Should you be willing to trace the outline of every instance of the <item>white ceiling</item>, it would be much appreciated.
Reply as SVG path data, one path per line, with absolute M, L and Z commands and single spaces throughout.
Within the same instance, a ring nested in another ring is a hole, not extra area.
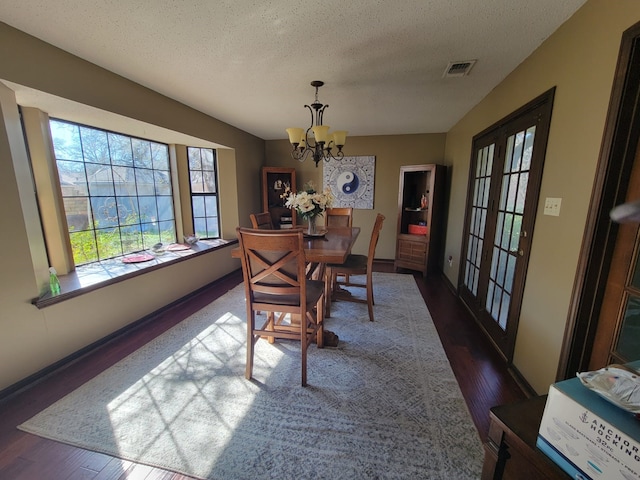
M 315 98 L 311 80 L 324 80 L 318 99 L 330 105 L 323 120 L 334 129 L 347 129 L 350 135 L 372 135 L 446 132 L 580 7 L 586 0 L 325 0 L 318 2 L 299 0 L 32 0 L 0 1 L 0 20 L 14 27 L 145 86 L 264 139 L 286 139 L 285 127 L 308 127 L 311 115 L 303 107 Z M 467 77 L 442 78 L 449 62 L 478 60 Z

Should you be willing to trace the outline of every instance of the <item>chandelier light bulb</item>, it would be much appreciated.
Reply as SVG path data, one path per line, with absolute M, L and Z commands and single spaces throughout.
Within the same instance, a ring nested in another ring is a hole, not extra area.
M 305 105 L 311 115 L 311 124 L 306 130 L 296 127 L 286 128 L 289 140 L 293 147 L 291 154 L 293 158 L 303 162 L 308 156 L 312 157 L 317 167 L 320 160 L 328 161 L 331 159 L 337 160 L 344 157 L 342 149 L 346 141 L 347 131 L 342 130 L 329 133 L 330 127 L 323 124 L 323 114 L 325 110 L 329 105 L 322 104 L 318 99 L 318 91 L 319 87 L 323 86 L 324 82 L 315 80 L 311 82 L 311 86 L 315 88 L 315 101 L 310 105 Z M 335 155 L 331 152 L 333 147 L 337 147 L 338 151 Z

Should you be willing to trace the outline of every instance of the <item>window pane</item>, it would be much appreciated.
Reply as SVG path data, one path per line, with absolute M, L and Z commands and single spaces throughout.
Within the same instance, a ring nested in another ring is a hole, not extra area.
M 108 137 L 111 159 L 111 163 L 114 165 L 133 166 L 133 157 L 130 137 L 109 132 Z
M 622 357 L 628 361 L 632 361 L 640 359 L 640 299 L 636 297 L 629 297 L 627 304 L 616 350 Z
M 146 197 L 138 197 L 140 208 L 139 212 L 140 214 L 140 222 L 152 222 L 158 220 L 158 215 L 156 201 L 155 197 L 144 196 Z
M 155 189 L 156 195 L 171 195 L 171 182 L 170 175 L 168 171 L 154 171 Z
M 523 149 L 524 136 L 524 132 L 518 132 L 515 137 L 515 146 L 513 154 L 513 158 L 511 170 L 512 172 L 516 172 L 520 170 L 521 166 L 522 153 Z
M 139 224 L 125 227 L 121 228 L 122 240 L 122 244 L 123 250 L 125 254 L 134 252 L 139 251 L 143 249 L 142 232 Z
M 87 176 L 90 196 L 109 196 L 114 195 L 114 190 L 112 172 L 110 167 L 98 164 L 87 163 L 86 166 Z
M 534 143 L 536 126 L 535 125 L 527 129 L 523 155 L 522 166 L 522 170 L 529 170 L 531 166 L 531 158 L 533 151 L 533 145 Z
M 210 193 L 216 193 L 216 181 L 215 172 L 207 171 L 209 172 L 203 172 L 203 187 L 205 192 Z
M 204 196 L 194 196 L 196 195 L 192 196 L 193 216 L 196 217 L 204 217 L 206 213 L 205 212 Z
M 160 241 L 164 243 L 169 243 L 174 242 L 176 237 L 175 226 L 173 222 L 166 221 L 164 222 L 159 222 L 160 235 L 161 239 Z
M 74 255 L 74 261 L 76 265 L 81 265 L 98 261 L 97 247 L 93 230 L 86 231 L 75 233 L 69 233 L 70 241 Z
M 201 149 L 201 154 L 202 168 L 203 170 L 214 171 L 214 157 L 212 149 Z
M 513 223 L 513 214 L 506 214 L 502 232 L 502 237 L 501 248 L 508 250 L 510 246 L 510 242 L 512 233 Z
M 84 196 L 88 195 L 88 188 L 87 184 L 84 164 L 70 161 L 56 161 L 63 196 Z
M 135 171 L 132 167 L 118 166 L 112 166 L 114 187 L 116 195 L 137 195 L 135 177 Z
M 169 171 L 169 162 L 168 151 L 165 145 L 160 144 L 151 142 L 150 146 L 151 150 L 152 164 L 154 169 L 158 170 Z
M 509 173 L 512 162 L 513 156 L 514 141 L 514 137 L 510 136 L 507 140 L 506 151 L 506 158 L 504 164 L 504 173 Z
M 82 127 L 80 129 L 82 144 L 82 151 L 85 162 L 89 162 L 107 165 L 110 165 L 109 150 L 106 132 L 90 128 Z
M 138 202 L 137 197 L 117 197 L 118 206 L 118 210 L 120 225 L 131 225 L 140 223 L 140 220 L 138 208 Z
M 195 235 L 201 238 L 206 238 L 207 236 L 207 230 L 206 219 L 204 218 L 194 218 L 194 223 Z
M 98 247 L 98 255 L 100 260 L 102 260 L 122 255 L 123 253 L 120 238 L 120 228 L 112 228 L 110 229 L 102 229 L 96 230 L 97 243 Z
M 151 247 L 161 239 L 159 220 L 163 222 L 162 239 L 168 243 L 175 241 L 175 226 L 168 149 L 167 145 L 94 128 L 51 119 L 50 123 L 64 205 L 75 264 L 80 265 L 114 257 Z M 163 195 L 156 197 L 156 190 Z
M 68 232 L 76 232 L 89 229 L 91 228 L 92 222 L 91 206 L 88 200 L 88 197 L 73 197 L 69 198 L 63 198 L 63 201 L 68 228 Z
M 103 228 L 116 226 L 118 223 L 118 214 L 116 206 L 116 202 L 114 197 L 91 197 L 91 203 L 94 216 L 94 228 Z
M 197 148 L 188 148 L 189 169 L 193 171 L 194 170 L 202 170 L 201 155 L 201 150 Z
M 139 168 L 147 168 L 151 169 L 153 167 L 151 155 L 151 143 L 148 141 L 137 139 L 132 139 L 133 153 L 134 165 Z
M 54 146 L 54 153 L 57 160 L 67 160 L 83 162 L 83 158 L 81 145 L 79 128 L 77 125 L 59 121 L 52 120 L 50 123 L 53 146 Z
M 202 171 L 191 171 L 190 173 L 191 191 L 194 193 L 204 193 L 205 191 L 202 179 L 203 175 Z
M 218 226 L 218 224 L 217 219 L 212 218 L 208 218 L 207 221 L 207 237 L 219 237 Z
M 138 195 L 155 195 L 155 186 L 153 174 L 153 170 L 141 169 L 136 169 L 136 178 Z
M 529 173 L 525 172 L 520 175 L 520 184 L 517 192 L 516 205 L 515 209 L 516 213 L 523 213 L 525 204 L 527 188 L 528 184 Z
M 217 198 L 214 196 L 206 196 L 205 199 L 206 216 L 209 217 L 216 217 L 218 216 L 217 207 Z
M 173 205 L 172 197 L 168 197 L 157 197 L 158 215 L 158 220 L 161 221 L 171 220 L 174 218 Z

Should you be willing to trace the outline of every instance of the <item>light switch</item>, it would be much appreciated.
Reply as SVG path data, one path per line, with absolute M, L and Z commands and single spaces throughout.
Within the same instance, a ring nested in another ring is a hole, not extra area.
M 560 216 L 560 210 L 562 198 L 555 198 L 547 197 L 545 200 L 544 215 L 556 216 Z

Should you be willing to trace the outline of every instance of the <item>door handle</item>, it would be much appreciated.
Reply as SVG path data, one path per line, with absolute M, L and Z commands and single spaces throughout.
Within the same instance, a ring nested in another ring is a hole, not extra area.
M 522 249 L 518 249 L 517 248 L 509 250 L 509 253 L 516 254 L 520 255 L 518 256 L 522 256 L 524 255 L 524 251 Z

